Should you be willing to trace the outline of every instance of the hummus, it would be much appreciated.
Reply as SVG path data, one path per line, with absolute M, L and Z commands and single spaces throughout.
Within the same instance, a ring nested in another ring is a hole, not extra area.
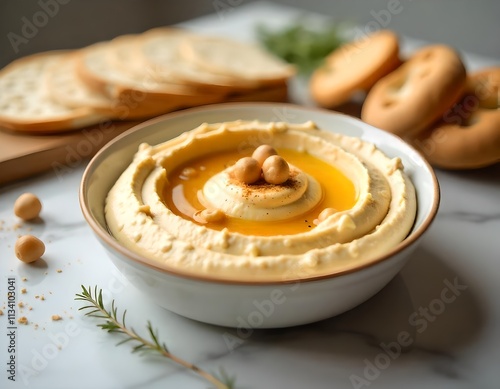
M 239 281 L 281 281 L 319 276 L 365 264 L 389 251 L 406 237 L 415 221 L 416 199 L 413 185 L 406 175 L 400 157 L 389 158 L 372 144 L 360 139 L 319 129 L 314 123 L 294 124 L 279 122 L 237 121 L 227 123 L 205 124 L 159 145 L 142 144 L 129 167 L 124 171 L 108 194 L 105 209 L 107 223 L 112 235 L 124 246 L 164 268 L 184 274 Z M 250 155 L 261 144 L 271 145 L 289 164 L 289 177 L 283 184 L 270 184 L 262 180 L 249 184 L 237 180 L 232 172 L 237 159 Z

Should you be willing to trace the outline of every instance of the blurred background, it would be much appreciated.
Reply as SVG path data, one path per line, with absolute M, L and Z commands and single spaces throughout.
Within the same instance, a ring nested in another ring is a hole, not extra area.
M 170 25 L 215 12 L 222 6 L 243 7 L 255 0 L 187 0 L 181 1 L 149 0 L 0 0 L 0 68 L 19 57 L 44 50 L 76 48 L 123 34 L 141 32 L 153 27 Z M 275 0 L 274 3 L 289 5 L 331 16 L 335 21 L 346 21 L 362 25 L 374 20 L 385 21 L 383 11 L 391 7 L 401 12 L 393 13 L 387 27 L 403 35 L 427 41 L 444 43 L 469 52 L 500 59 L 500 1 L 496 0 L 363 0 L 338 0 L 334 1 L 316 0 Z M 272 24 L 274 15 L 269 15 L 269 19 L 261 22 Z

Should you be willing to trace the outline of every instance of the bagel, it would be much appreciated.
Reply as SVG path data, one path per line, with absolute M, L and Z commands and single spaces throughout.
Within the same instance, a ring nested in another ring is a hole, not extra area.
M 313 72 L 309 85 L 311 96 L 316 103 L 326 108 L 330 108 L 341 105 L 349 100 L 356 91 L 368 91 L 379 79 L 388 74 L 400 65 L 398 36 L 389 30 L 381 30 L 362 39 L 344 45 L 333 52 L 325 59 L 325 64 Z
M 367 95 L 361 111 L 361 119 L 367 123 L 405 138 L 412 138 L 427 128 L 438 119 L 463 96 L 466 84 L 466 71 L 463 63 L 457 52 L 445 45 L 431 45 L 419 50 L 397 69 L 377 82 Z
M 469 76 L 467 93 L 461 101 L 445 113 L 441 122 L 423 133 L 413 141 L 415 147 L 420 150 L 431 164 L 437 167 L 448 169 L 473 169 L 488 166 L 500 161 L 500 67 L 484 69 Z
M 498 67 L 492 67 L 486 68 L 471 74 L 469 77 L 468 88 L 468 92 L 478 97 L 479 101 L 479 106 L 483 108 L 494 109 L 498 109 L 500 102 L 500 66 Z

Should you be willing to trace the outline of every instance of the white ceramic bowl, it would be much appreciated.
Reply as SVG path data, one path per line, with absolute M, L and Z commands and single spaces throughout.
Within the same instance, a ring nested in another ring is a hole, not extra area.
M 110 142 L 91 160 L 83 176 L 80 191 L 80 200 L 83 213 L 88 223 L 118 269 L 140 290 L 162 307 L 186 317 L 208 323 L 232 327 L 251 328 L 283 327 L 304 324 L 335 316 L 360 304 L 378 292 L 402 269 L 436 215 L 440 197 L 438 183 L 433 171 L 419 153 L 399 138 L 370 126 L 357 119 L 330 111 L 301 107 L 289 104 L 263 103 L 230 103 L 185 110 L 150 120 L 135 127 Z M 122 172 L 129 164 L 140 143 L 157 144 L 174 137 L 203 123 L 230 121 L 239 119 L 245 120 L 282 121 L 300 123 L 310 120 L 314 121 L 320 128 L 358 137 L 375 144 L 390 157 L 399 156 L 416 189 L 418 205 L 416 220 L 412 230 L 406 239 L 388 253 L 375 259 L 365 266 L 357 267 L 326 276 L 282 282 L 237 282 L 217 281 L 208 277 L 187 277 L 154 264 L 120 245 L 110 234 L 107 228 L 104 213 L 105 196 Z

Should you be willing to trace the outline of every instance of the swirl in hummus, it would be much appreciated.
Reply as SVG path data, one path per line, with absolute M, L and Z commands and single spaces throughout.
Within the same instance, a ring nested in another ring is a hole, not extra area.
M 280 281 L 324 275 L 365 264 L 389 251 L 403 240 L 412 228 L 416 213 L 416 199 L 413 185 L 405 173 L 400 157 L 390 158 L 372 144 L 357 138 L 319 129 L 314 123 L 292 124 L 280 122 L 237 121 L 225 123 L 206 124 L 156 146 L 142 144 L 129 167 L 122 174 L 108 194 L 106 205 L 106 219 L 112 235 L 127 248 L 169 269 L 188 275 L 199 275 L 234 281 Z M 239 158 L 250 155 L 261 144 L 271 145 L 289 164 L 289 176 L 284 183 L 271 184 L 262 179 L 250 184 L 234 178 L 234 166 Z

